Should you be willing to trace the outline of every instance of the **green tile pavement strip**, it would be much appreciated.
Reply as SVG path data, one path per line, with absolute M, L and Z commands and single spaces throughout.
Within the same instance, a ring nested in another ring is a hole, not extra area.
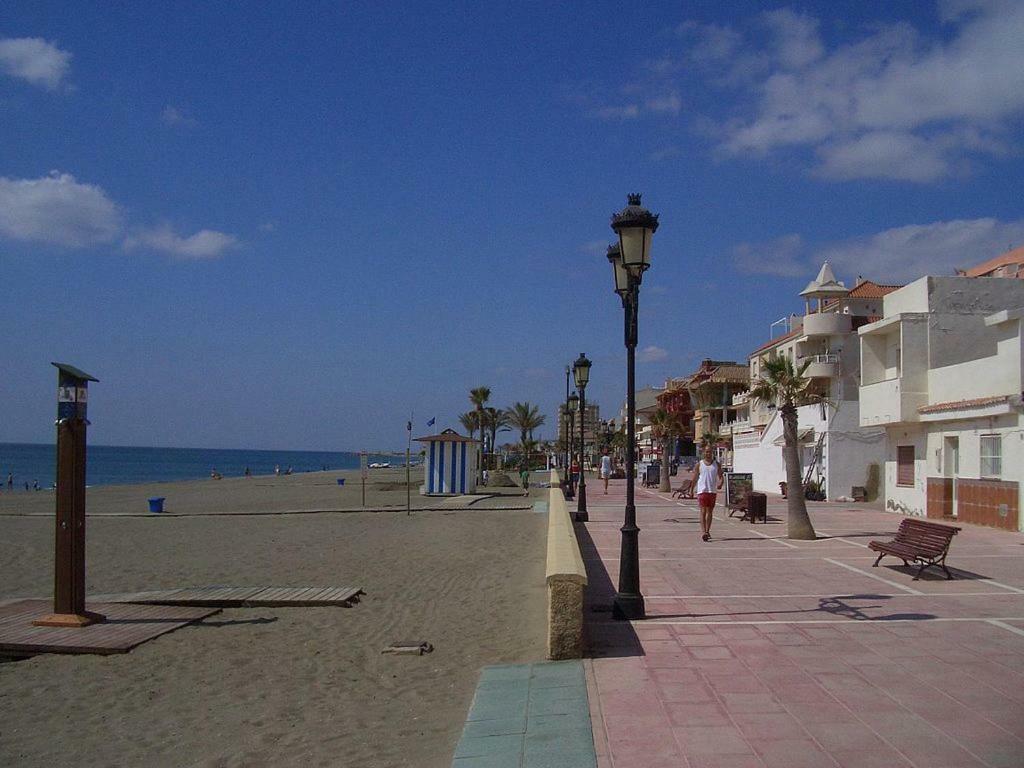
M 452 764 L 452 768 L 597 768 L 584 671 L 581 660 L 528 664 L 491 666 L 483 669 Z

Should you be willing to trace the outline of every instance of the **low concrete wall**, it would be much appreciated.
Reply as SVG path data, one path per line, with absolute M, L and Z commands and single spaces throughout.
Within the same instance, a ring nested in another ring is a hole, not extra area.
M 552 471 L 549 494 L 549 519 L 547 545 L 546 578 L 548 589 L 548 658 L 554 660 L 561 659 L 580 658 L 582 654 L 583 610 L 583 591 L 587 583 L 587 576 L 569 510 L 560 486 L 560 479 L 556 471 Z

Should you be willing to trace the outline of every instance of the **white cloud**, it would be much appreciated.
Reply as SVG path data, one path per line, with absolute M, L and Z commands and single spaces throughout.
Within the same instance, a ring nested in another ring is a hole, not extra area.
M 733 250 L 734 264 L 742 272 L 792 277 L 806 276 L 809 281 L 824 261 L 829 261 L 839 277 L 852 286 L 856 277 L 860 276 L 882 283 L 903 283 L 928 275 L 952 275 L 957 268 L 970 267 L 1024 243 L 1024 219 L 1002 223 L 992 217 L 969 220 L 952 220 L 895 227 L 868 236 L 853 238 L 827 245 L 811 247 L 797 234 L 790 234 L 765 244 L 742 243 Z
M 204 229 L 190 236 L 184 237 L 177 234 L 167 225 L 150 229 L 138 229 L 124 239 L 125 250 L 147 249 L 161 252 L 181 259 L 198 260 L 218 258 L 239 244 L 237 238 L 231 235 L 216 231 Z
M 268 233 L 275 231 L 277 226 L 277 222 L 273 220 L 269 220 L 260 224 L 258 228 L 262 232 Z
M 947 156 L 948 142 L 940 140 L 926 140 L 911 133 L 896 131 L 874 131 L 849 140 L 823 145 L 817 151 L 821 162 L 815 173 L 825 178 L 847 179 L 884 177 L 914 182 L 926 182 L 947 176 L 950 172 L 951 163 Z
M 824 48 L 818 33 L 818 21 L 812 17 L 796 13 L 786 7 L 776 10 L 765 12 L 761 18 L 772 34 L 774 50 L 782 67 L 788 69 L 799 69 L 817 61 L 823 54 Z
M 41 38 L 0 38 L 0 70 L 9 76 L 21 79 L 31 84 L 53 90 L 57 89 L 68 72 L 72 54 Z
M 73 247 L 82 247 L 109 243 L 116 238 L 121 228 L 121 219 L 118 207 L 99 186 L 77 182 L 73 176 L 54 171 L 50 175 L 35 179 L 18 179 L 0 178 L 0 233 L 18 240 L 44 242 Z
M 668 353 L 665 349 L 652 345 L 650 345 L 638 351 L 636 359 L 641 363 L 649 363 L 663 360 L 668 357 Z
M 708 70 L 707 82 L 721 86 L 747 83 L 749 88 L 740 91 L 740 109 L 722 123 L 720 147 L 728 154 L 761 156 L 788 147 L 812 149 L 819 162 L 815 174 L 834 179 L 885 178 L 922 183 L 960 173 L 970 157 L 1006 153 L 1005 134 L 1017 127 L 1024 110 L 1024 67 L 1021 63 L 1021 41 L 1024 37 L 1024 3 L 1007 0 L 951 0 L 940 5 L 941 17 L 948 27 L 939 35 L 927 37 L 906 22 L 875 25 L 870 30 L 829 49 L 824 46 L 815 18 L 784 9 L 763 13 L 749 24 L 751 33 L 738 39 L 735 30 L 695 25 L 686 28 L 695 39 L 689 50 L 690 59 Z M 744 56 L 752 63 L 744 64 L 746 80 L 730 72 Z M 758 29 L 769 32 L 766 42 L 757 36 Z M 759 72 L 758 62 L 768 66 Z
M 580 252 L 592 255 L 604 255 L 607 253 L 607 249 L 610 243 L 610 239 L 595 239 L 582 244 L 579 248 Z
M 681 111 L 682 103 L 680 96 L 675 92 L 671 92 L 661 96 L 648 99 L 645 104 L 647 110 L 651 112 L 660 113 L 677 114 Z
M 787 277 L 799 276 L 807 271 L 804 244 L 800 234 L 789 234 L 765 243 L 741 243 L 733 249 L 733 263 L 739 271 L 748 273 L 773 275 Z
M 811 261 L 815 264 L 828 259 L 835 268 L 855 277 L 859 274 L 879 282 L 893 281 L 904 282 L 926 275 L 952 275 L 955 269 L 970 267 L 1024 243 L 1024 219 L 1001 223 L 993 217 L 969 220 L 955 220 L 919 225 L 910 225 L 889 229 L 868 237 L 849 240 L 818 250 Z
M 197 124 L 197 120 L 186 111 L 173 105 L 167 105 L 161 113 L 161 119 L 166 125 L 192 127 Z

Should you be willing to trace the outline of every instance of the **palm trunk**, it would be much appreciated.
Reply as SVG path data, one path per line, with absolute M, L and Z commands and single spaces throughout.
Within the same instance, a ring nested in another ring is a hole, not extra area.
M 798 420 L 796 408 L 791 403 L 781 407 L 785 443 L 783 451 L 787 476 L 787 497 L 788 519 L 787 534 L 789 539 L 808 540 L 816 540 L 816 534 L 807 511 L 802 482 L 800 461 L 797 436 Z
M 669 455 L 671 440 L 671 436 L 665 435 L 662 441 L 662 464 L 660 476 L 659 487 L 659 492 L 670 492 L 671 488 L 669 471 L 670 467 Z

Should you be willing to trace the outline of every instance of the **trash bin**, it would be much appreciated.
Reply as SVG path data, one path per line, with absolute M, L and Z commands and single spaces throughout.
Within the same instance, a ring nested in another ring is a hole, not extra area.
M 747 501 L 748 508 L 747 513 L 752 523 L 757 521 L 758 517 L 767 524 L 767 497 L 765 493 L 757 492 L 748 492 Z
M 149 510 L 152 513 L 159 513 L 163 512 L 163 506 L 165 501 L 165 497 L 160 497 L 156 498 L 148 498 Z
M 338 478 L 337 481 L 337 485 L 342 486 L 345 484 L 345 478 Z

